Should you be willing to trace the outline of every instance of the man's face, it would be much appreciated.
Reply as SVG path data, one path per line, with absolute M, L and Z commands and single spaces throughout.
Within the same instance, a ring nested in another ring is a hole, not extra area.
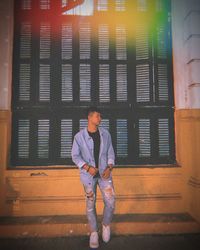
M 100 124 L 101 120 L 101 114 L 100 113 L 95 111 L 96 112 L 91 112 L 88 116 L 88 121 L 91 123 L 96 125 L 97 126 Z

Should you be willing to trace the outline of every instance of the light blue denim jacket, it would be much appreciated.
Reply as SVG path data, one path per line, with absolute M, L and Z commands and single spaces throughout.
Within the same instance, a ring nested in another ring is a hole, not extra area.
M 92 181 L 90 180 L 94 177 L 93 176 L 89 174 L 86 170 L 81 167 L 86 163 L 90 165 L 95 167 L 94 150 L 94 143 L 92 137 L 88 134 L 87 130 L 87 126 L 75 134 L 74 138 L 71 152 L 72 160 L 75 164 L 75 165 L 79 167 L 80 171 L 80 178 L 83 184 L 87 184 Z M 98 167 L 100 176 L 102 176 L 103 171 L 104 171 L 108 164 L 115 164 L 115 155 L 114 150 L 112 145 L 112 141 L 110 133 L 108 130 L 101 127 L 98 127 L 100 135 L 100 144 L 99 159 L 99 163 Z M 112 174 L 111 173 L 110 178 L 112 178 Z

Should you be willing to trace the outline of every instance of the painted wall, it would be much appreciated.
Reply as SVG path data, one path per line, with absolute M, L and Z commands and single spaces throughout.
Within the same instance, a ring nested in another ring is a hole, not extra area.
M 177 163 L 181 166 L 183 179 L 183 190 L 185 201 L 187 211 L 199 221 L 200 221 L 200 143 L 200 25 L 199 27 L 200 19 L 200 1 L 196 0 L 188 1 L 190 0 L 172 0 L 173 11 L 172 15 L 173 33 L 172 35 L 173 39 L 173 52 L 174 74 L 175 102 L 175 123 L 176 151 Z

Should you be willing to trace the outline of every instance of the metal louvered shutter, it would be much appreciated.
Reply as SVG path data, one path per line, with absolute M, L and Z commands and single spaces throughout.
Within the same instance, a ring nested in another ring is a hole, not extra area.
M 74 7 L 70 9 L 68 0 L 20 0 L 15 2 L 15 27 L 13 65 L 13 84 L 12 107 L 13 111 L 11 161 L 11 166 L 30 166 L 69 165 L 73 164 L 71 157 L 71 148 L 74 136 L 79 130 L 87 126 L 85 111 L 88 106 L 97 105 L 102 111 L 102 121 L 100 126 L 110 131 L 116 156 L 116 164 L 134 166 L 146 164 L 175 163 L 174 136 L 174 112 L 172 66 L 170 0 L 116 0 L 112 1 L 104 0 L 88 0 L 79 5 L 73 0 Z

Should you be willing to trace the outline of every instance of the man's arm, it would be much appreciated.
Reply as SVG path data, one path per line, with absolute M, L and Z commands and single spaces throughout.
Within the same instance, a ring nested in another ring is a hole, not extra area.
M 98 172 L 98 170 L 92 166 L 89 165 L 82 159 L 80 149 L 76 136 L 75 135 L 74 139 L 71 152 L 72 159 L 75 164 L 79 167 L 79 169 L 83 168 L 84 169 L 88 172 L 93 176 Z
M 74 136 L 74 137 L 71 153 L 72 161 L 80 168 L 81 168 L 87 163 L 82 159 L 80 149 L 76 136 Z
M 102 175 L 102 176 L 104 179 L 108 179 L 113 168 L 113 166 L 115 163 L 115 155 L 114 150 L 112 145 L 112 141 L 110 133 L 109 132 L 108 141 L 108 159 L 107 166 L 104 171 Z
M 107 164 L 110 165 L 114 165 L 115 163 L 115 155 L 112 143 L 112 141 L 110 133 L 109 132 L 108 143 L 108 160 Z

